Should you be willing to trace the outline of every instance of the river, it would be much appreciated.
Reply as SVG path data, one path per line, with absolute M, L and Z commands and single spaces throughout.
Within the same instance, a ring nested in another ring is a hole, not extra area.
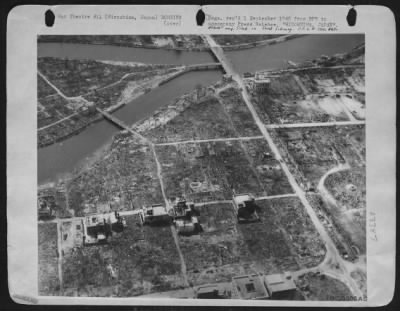
M 240 72 L 249 72 L 262 69 L 273 69 L 287 67 L 286 61 L 291 60 L 297 62 L 315 58 L 323 54 L 330 55 L 348 51 L 365 40 L 363 35 L 311 35 L 298 38 L 274 45 L 258 47 L 244 50 L 227 52 L 227 56 L 231 59 L 236 69 Z M 60 143 L 45 147 L 38 150 L 38 180 L 39 184 L 61 178 L 89 158 L 108 143 L 119 129 L 107 121 L 100 121 L 90 126 L 82 132 Z M 159 64 L 196 64 L 216 61 L 209 52 L 195 52 L 134 48 L 99 45 L 75 44 L 42 43 L 38 47 L 38 56 L 66 57 L 72 59 L 83 59 L 128 61 Z M 151 115 L 158 108 L 167 104 L 174 99 L 194 89 L 196 84 L 209 85 L 214 83 L 222 77 L 222 73 L 218 71 L 197 71 L 184 74 L 138 98 L 134 100 L 114 113 L 126 123 L 131 124 Z

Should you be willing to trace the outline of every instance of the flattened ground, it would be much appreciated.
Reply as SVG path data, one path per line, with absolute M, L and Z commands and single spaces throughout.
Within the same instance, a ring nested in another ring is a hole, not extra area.
M 271 78 L 271 82 L 267 90 L 252 90 L 253 101 L 256 109 L 261 118 L 266 124 L 270 123 L 281 124 L 338 121 L 361 120 L 365 119 L 364 80 L 364 69 L 362 65 L 358 67 L 341 68 L 335 69 L 331 68 L 298 70 L 293 73 L 285 73 Z
M 225 112 L 222 106 L 217 98 L 212 97 L 201 101 L 190 103 L 187 108 L 165 124 L 157 127 L 144 133 L 145 136 L 151 138 L 152 141 L 157 142 L 170 142 L 201 139 L 207 139 L 229 137 L 236 137 L 235 130 L 229 122 L 229 118 Z
M 88 296 L 99 296 L 97 295 L 127 297 L 182 288 L 184 283 L 181 273 L 179 256 L 175 246 L 170 227 L 141 227 L 138 215 L 126 216 L 127 227 L 122 233 L 114 234 L 109 244 L 82 247 L 65 254 L 63 263 L 64 287 L 71 295 Z
M 39 252 L 38 250 L 39 261 L 38 263 L 39 295 L 49 296 L 52 295 L 59 295 L 60 285 L 58 265 L 57 234 L 57 223 L 38 223 L 38 240 Z
M 125 210 L 142 206 L 162 202 L 163 200 L 160 184 L 157 174 L 157 169 L 155 160 L 152 152 L 149 146 L 140 144 L 131 134 L 120 134 L 115 137 L 113 142 L 100 161 L 94 164 L 91 168 L 84 171 L 69 183 L 69 204 L 75 211 L 75 216 L 83 215 L 90 212 L 98 212 L 98 207 L 102 205 L 112 203 L 114 209 L 119 210 Z
M 365 127 L 362 125 L 354 126 L 342 126 L 287 128 L 281 128 L 273 132 L 274 140 L 279 146 L 280 152 L 287 158 L 287 162 L 300 183 L 306 185 L 309 181 L 316 186 L 323 175 L 331 169 L 337 166 L 341 163 L 347 163 L 351 166 L 358 167 L 362 166 L 365 161 Z
M 257 212 L 260 218 L 260 222 L 238 224 L 234 210 L 233 205 L 228 203 L 211 204 L 197 207 L 196 210 L 200 213 L 199 220 L 204 231 L 196 236 L 179 236 L 179 245 L 185 260 L 189 279 L 192 285 L 197 285 L 215 282 L 225 282 L 230 281 L 232 276 L 258 272 L 269 274 L 293 271 L 318 265 L 323 259 L 325 255 L 325 250 L 323 243 L 300 201 L 296 197 L 257 201 L 258 208 Z
M 278 163 L 272 159 L 270 155 L 258 154 L 258 152 L 268 152 L 269 148 L 265 140 L 259 139 L 252 141 L 225 141 L 168 145 L 156 145 L 156 151 L 162 167 L 162 176 L 167 196 L 172 197 L 185 195 L 188 199 L 198 202 L 204 202 L 225 199 L 231 199 L 233 192 L 240 193 L 252 193 L 257 196 L 293 193 Z
M 143 135 L 150 138 L 154 143 L 174 142 L 190 140 L 198 140 L 247 136 L 259 136 L 261 134 L 239 92 L 231 87 L 219 93 L 219 96 L 210 95 L 202 99 L 185 99 L 190 101 L 185 108 L 170 120 L 164 124 L 143 132 Z

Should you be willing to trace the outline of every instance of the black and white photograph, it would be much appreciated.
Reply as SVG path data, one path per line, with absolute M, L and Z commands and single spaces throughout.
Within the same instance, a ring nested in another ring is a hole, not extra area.
M 339 17 L 344 8 L 308 10 L 301 6 L 290 11 L 278 5 L 270 12 L 264 6 L 249 8 L 204 7 L 205 25 L 195 24 L 196 9 L 171 6 L 152 8 L 63 6 L 55 8 L 55 24 L 51 27 L 33 23 L 33 18 L 47 12 L 45 6 L 16 11 L 9 21 L 11 47 L 8 78 L 8 227 L 9 289 L 16 302 L 32 304 L 78 304 L 266 306 L 372 306 L 387 303 L 394 287 L 395 171 L 395 96 L 393 63 L 395 52 L 388 11 L 360 7 L 357 25 L 352 28 Z M 383 22 L 382 29 L 369 27 L 372 16 Z
M 221 299 L 335 300 L 347 296 L 366 297 L 365 156 L 365 130 L 364 35 L 355 34 L 311 35 L 158 35 L 38 36 L 37 84 L 39 287 L 40 295 L 128 297 L 138 296 Z

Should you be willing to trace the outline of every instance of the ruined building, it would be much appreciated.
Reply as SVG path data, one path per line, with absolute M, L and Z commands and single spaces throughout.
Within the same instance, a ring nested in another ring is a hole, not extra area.
M 239 194 L 233 196 L 233 203 L 237 217 L 239 223 L 252 222 L 259 221 L 259 217 L 256 211 L 257 207 L 254 197 L 250 194 Z
M 160 204 L 156 204 L 149 207 L 143 207 L 140 214 L 141 219 L 144 224 L 155 225 L 168 225 L 171 223 L 172 219 L 171 215 L 168 213 L 167 209 L 164 205 Z
M 202 231 L 202 229 L 197 217 L 198 213 L 194 208 L 194 202 L 188 202 L 183 198 L 177 198 L 173 205 L 174 219 L 174 223 L 177 230 L 179 234 L 183 235 L 187 235 L 196 234 Z
M 83 239 L 84 245 L 87 245 L 101 243 L 106 243 L 111 235 L 112 236 L 113 232 L 122 232 L 126 226 L 126 222 L 124 218 L 120 216 L 116 211 L 111 213 L 98 214 L 86 216 L 83 222 Z
M 234 277 L 232 280 L 232 292 L 235 297 L 242 299 L 248 299 L 261 300 L 265 299 L 282 300 L 289 300 L 293 299 L 297 289 L 290 273 L 286 273 L 284 274 L 275 274 L 271 275 L 255 274 Z

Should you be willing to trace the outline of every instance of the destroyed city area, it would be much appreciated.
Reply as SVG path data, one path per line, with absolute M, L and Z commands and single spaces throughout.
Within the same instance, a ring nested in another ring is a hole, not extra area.
M 364 67 L 365 37 L 359 34 L 285 35 L 38 35 L 37 83 L 38 213 L 38 290 L 40 296 L 179 298 L 194 299 L 291 300 L 333 301 L 350 299 L 362 302 L 367 299 L 366 226 L 365 72 Z

